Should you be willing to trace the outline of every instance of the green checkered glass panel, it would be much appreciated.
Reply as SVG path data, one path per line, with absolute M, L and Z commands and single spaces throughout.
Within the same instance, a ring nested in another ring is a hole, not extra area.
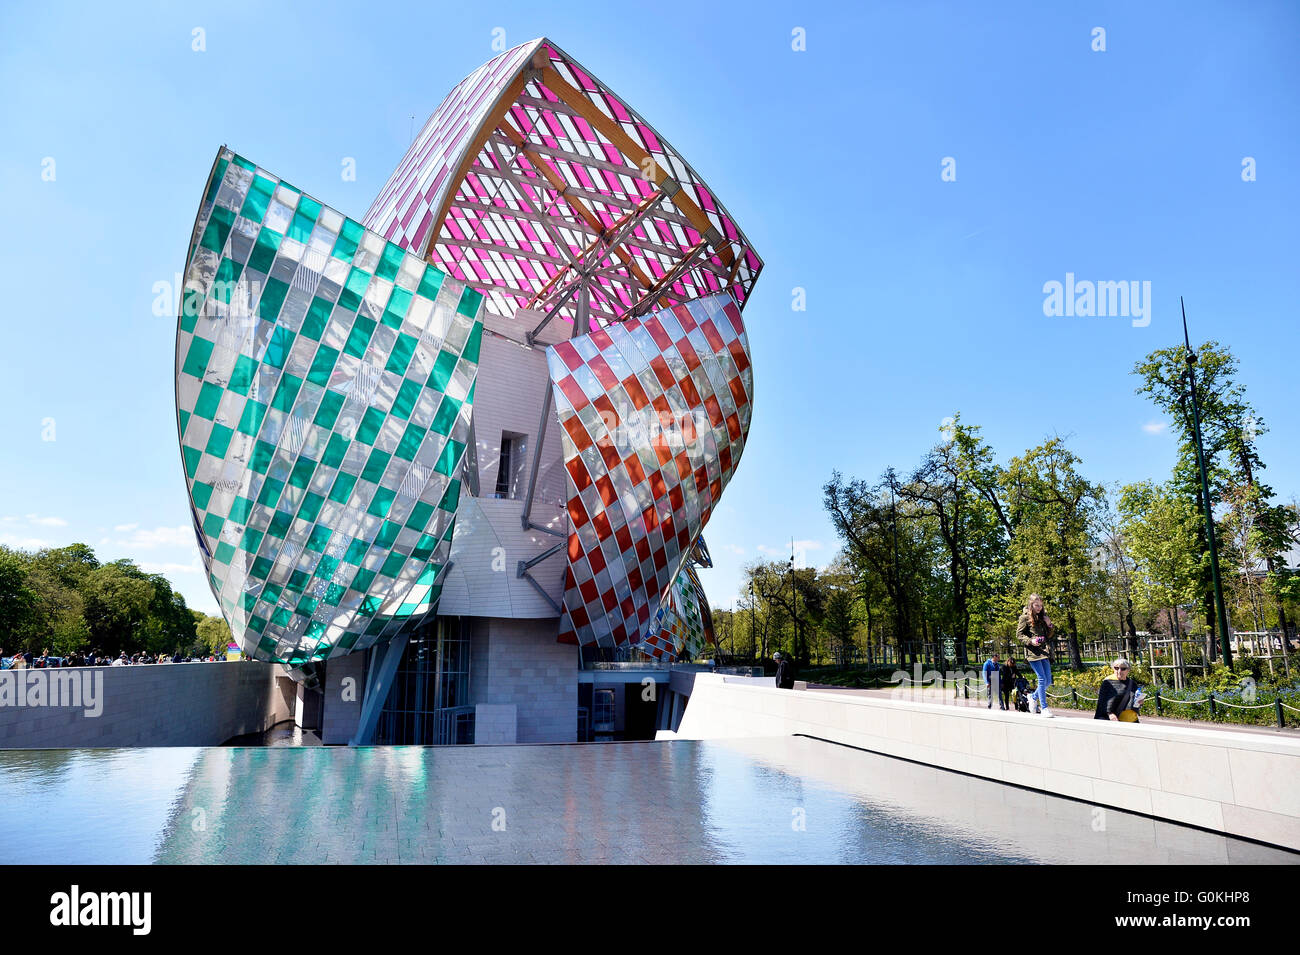
M 298 665 L 369 647 L 377 640 L 402 633 L 436 607 L 454 524 L 482 330 L 482 295 L 223 147 L 218 154 L 193 232 L 181 299 L 176 351 L 178 431 L 194 523 L 210 585 L 239 643 L 256 658 Z

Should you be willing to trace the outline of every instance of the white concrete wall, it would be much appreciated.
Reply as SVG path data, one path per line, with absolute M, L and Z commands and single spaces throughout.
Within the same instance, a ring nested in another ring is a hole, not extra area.
M 491 316 L 483 337 L 473 410 L 480 488 L 479 498 L 470 497 L 468 488 L 463 488 L 450 555 L 452 566 L 444 581 L 438 612 L 444 615 L 558 619 L 558 611 L 526 580 L 517 575 L 517 566 L 565 541 L 568 532 L 566 472 L 563 467 L 560 428 L 555 413 L 548 415 L 530 521 L 562 536 L 523 528 L 521 522 L 543 401 L 550 383 L 544 346 L 520 345 L 529 321 L 509 322 Z M 512 499 L 494 499 L 503 431 L 525 435 L 524 465 Z M 561 602 L 566 555 L 562 550 L 532 568 L 530 573 L 557 605 Z
M 475 704 L 514 704 L 517 712 L 516 741 L 522 743 L 576 741 L 577 701 L 577 647 L 557 643 L 554 620 L 518 620 L 493 618 L 477 621 L 471 648 L 471 696 Z
M 970 774 L 1300 850 L 1300 742 L 1295 738 L 1214 730 L 1059 718 L 842 694 L 781 690 L 740 678 L 698 673 L 676 737 L 693 739 L 804 734 Z
M 293 717 L 292 696 L 287 701 L 276 685 L 277 665 L 249 662 L 232 663 L 201 663 L 58 669 L 34 672 L 80 674 L 79 679 L 102 679 L 102 713 L 97 717 L 87 716 L 83 707 L 25 706 L 0 705 L 0 748 L 61 748 L 147 746 L 216 746 L 235 736 L 262 731 L 277 722 Z M 24 671 L 4 671 L 0 678 L 17 679 Z
M 532 618 L 549 617 L 553 631 L 558 634 L 558 615 L 554 607 L 525 579 L 517 575 L 518 563 L 546 552 L 564 539 L 536 530 L 524 530 L 521 523 L 522 501 L 465 497 L 461 498 L 450 555 L 451 570 L 446 574 L 438 609 L 440 616 L 456 616 Z M 566 554 L 563 549 L 535 565 L 529 573 L 558 605 L 562 599 Z M 559 509 L 534 505 L 532 522 L 567 531 L 567 516 Z
M 489 323 L 483 336 L 473 406 L 481 495 L 487 498 L 494 493 L 500 458 L 500 441 L 503 431 L 526 435 L 526 463 L 518 496 L 522 499 L 527 486 L 544 395 L 550 386 L 545 347 L 541 345 L 529 347 L 512 340 L 515 334 L 522 340 L 523 329 L 515 329 L 510 339 L 493 331 L 497 323 Z M 548 418 L 534 501 L 557 508 L 564 506 L 566 493 L 561 448 L 560 427 L 553 406 Z

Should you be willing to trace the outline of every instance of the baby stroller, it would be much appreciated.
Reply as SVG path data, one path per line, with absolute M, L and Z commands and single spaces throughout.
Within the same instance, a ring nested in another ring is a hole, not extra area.
M 1018 676 L 1016 680 L 1013 695 L 1014 710 L 1020 712 L 1030 712 L 1030 694 L 1028 682 L 1023 676 Z

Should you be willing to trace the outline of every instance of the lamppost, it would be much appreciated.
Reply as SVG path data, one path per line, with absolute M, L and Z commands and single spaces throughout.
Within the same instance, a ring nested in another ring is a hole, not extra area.
M 795 566 L 794 540 L 792 536 L 791 549 L 791 555 L 788 565 L 790 576 L 792 592 L 792 606 L 794 629 L 794 651 L 796 658 L 800 658 L 800 638 L 797 599 L 797 585 L 794 572 Z
M 1193 423 L 1193 435 L 1202 490 L 1203 509 L 1206 526 L 1221 652 L 1224 664 L 1230 668 L 1232 662 L 1226 613 L 1219 572 L 1215 531 L 1199 418 L 1199 406 L 1197 398 L 1194 368 L 1197 358 L 1190 345 L 1184 305 L 1180 295 L 1185 342 L 1185 360 L 1187 367 L 1186 376 L 1188 381 Z

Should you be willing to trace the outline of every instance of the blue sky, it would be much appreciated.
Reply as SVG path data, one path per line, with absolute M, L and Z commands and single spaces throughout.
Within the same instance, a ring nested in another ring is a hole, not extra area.
M 994 3 L 748 4 L 738 17 L 718 5 L 683 3 L 637 4 L 228 3 L 216 4 L 31 4 L 0 9 L 0 262 L 7 296 L 0 382 L 0 544 L 32 547 L 89 541 L 104 559 L 127 557 L 167 574 L 194 607 L 216 611 L 198 565 L 176 443 L 173 398 L 174 314 L 154 314 L 155 284 L 182 270 L 190 227 L 216 147 L 224 142 L 338 209 L 360 217 L 403 153 L 411 134 L 459 79 L 490 56 L 496 27 L 511 45 L 546 34 L 639 109 L 710 182 L 767 262 L 746 313 L 754 356 L 757 407 L 746 455 L 706 533 L 717 565 L 702 577 L 715 607 L 732 603 L 744 561 L 788 552 L 793 537 L 810 563 L 825 564 L 837 547 L 819 493 L 832 469 L 872 479 L 887 466 L 912 467 L 951 413 L 980 425 L 1002 460 L 1060 432 L 1096 481 L 1166 477 L 1176 447 L 1152 406 L 1133 394 L 1132 363 L 1179 338 L 1178 295 L 1186 296 L 1194 337 L 1230 343 L 1255 406 L 1272 430 L 1259 441 L 1269 480 L 1284 499 L 1300 494 L 1295 313 L 1300 192 L 1298 6 L 1288 3 Z M 1150 324 L 1140 328 L 1127 317 L 1045 317 L 1043 284 L 1076 280 L 1151 282 Z M 341 180 L 343 158 L 356 159 L 356 182 Z M 1242 181 L 1243 158 L 1255 159 L 1257 181 Z M 955 159 L 956 181 L 941 180 L 944 157 Z M 1093 51 L 1093 28 L 1104 27 L 1106 51 Z M 806 290 L 806 311 L 792 310 L 794 288 Z M 193 29 L 202 27 L 207 50 L 193 51 Z M 806 35 L 806 50 L 791 49 L 796 27 Z

